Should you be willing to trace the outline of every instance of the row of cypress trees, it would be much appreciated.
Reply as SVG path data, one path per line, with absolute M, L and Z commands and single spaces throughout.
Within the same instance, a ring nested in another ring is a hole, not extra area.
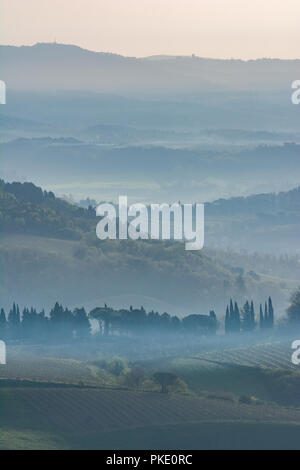
M 52 309 L 49 316 L 46 316 L 44 310 L 38 312 L 33 308 L 29 309 L 25 307 L 21 315 L 18 305 L 14 303 L 12 309 L 8 312 L 7 318 L 3 309 L 0 310 L 0 335 L 1 339 L 20 340 L 31 340 L 38 337 L 41 340 L 62 341 L 67 342 L 75 339 L 79 339 L 83 340 L 88 339 L 91 333 L 91 328 L 89 318 L 84 308 L 77 308 L 72 311 L 57 303 Z M 225 334 L 238 333 L 242 331 L 250 332 L 256 329 L 258 323 L 261 330 L 274 327 L 274 311 L 271 298 L 270 296 L 263 309 L 262 303 L 260 306 L 259 317 L 256 316 L 253 301 L 246 301 L 242 309 L 240 309 L 237 303 L 230 299 L 230 303 L 226 310 L 225 323 Z M 185 318 L 185 323 L 196 328 L 195 320 L 199 317 L 203 324 L 203 319 L 211 319 L 211 317 L 206 317 L 199 315 L 191 315 Z M 165 314 L 161 315 L 157 314 L 159 319 L 163 320 Z M 123 320 L 129 321 L 126 315 Z M 128 312 L 132 316 L 133 310 Z M 147 318 L 152 318 L 150 313 Z M 147 313 L 143 310 L 145 317 Z M 145 323 L 144 328 L 148 328 Z
M 257 317 L 255 313 L 254 305 L 253 301 L 246 301 L 242 309 L 240 309 L 237 303 L 230 299 L 230 304 L 226 307 L 225 324 L 225 330 L 226 334 L 237 333 L 241 331 L 247 331 L 249 332 L 255 330 L 257 326 Z M 260 304 L 259 319 L 259 327 L 261 330 L 275 327 L 274 326 L 274 310 L 272 302 L 271 297 L 269 297 L 264 306 L 264 311 L 262 304 Z
M 68 341 L 74 339 L 86 339 L 90 336 L 91 328 L 87 313 L 84 308 L 77 308 L 72 311 L 58 303 L 51 309 L 49 317 L 45 315 L 44 309 L 40 313 L 33 308 L 23 308 L 22 316 L 18 305 L 14 303 L 7 316 L 2 308 L 0 311 L 0 333 L 1 339 L 18 340 L 29 340 L 35 338 L 42 340 L 59 340 Z

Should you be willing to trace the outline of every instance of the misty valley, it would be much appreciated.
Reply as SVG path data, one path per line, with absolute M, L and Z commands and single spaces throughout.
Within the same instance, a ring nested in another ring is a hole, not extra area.
M 163 55 L 139 58 L 90 51 L 83 48 L 54 42 L 21 47 L 0 45 L 1 77 L 7 85 L 6 104 L 0 107 L 0 267 L 0 340 L 7 353 L 0 360 L 0 449 L 95 449 L 99 450 L 192 449 L 297 449 L 300 441 L 300 374 L 298 342 L 300 338 L 300 148 L 299 107 L 291 104 L 291 80 L 297 78 L 300 60 L 270 59 L 245 60 Z M 186 230 L 195 235 L 200 226 L 203 233 L 194 249 L 186 249 L 190 239 Z M 151 214 L 151 208 L 162 204 L 167 209 L 164 215 Z M 186 207 L 190 207 L 190 226 L 185 225 Z M 199 213 L 195 209 L 204 206 L 204 227 Z M 173 203 L 177 210 L 171 217 L 169 208 Z

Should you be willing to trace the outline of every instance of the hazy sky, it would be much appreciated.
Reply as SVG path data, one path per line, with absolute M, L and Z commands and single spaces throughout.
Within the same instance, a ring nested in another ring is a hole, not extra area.
M 262 57 L 300 58 L 300 0 L 0 0 L 0 44 L 28 45 L 38 42 L 49 42 L 72 43 L 95 51 L 108 51 L 133 56 L 144 56 L 156 54 L 196 54 L 201 56 L 253 58 Z

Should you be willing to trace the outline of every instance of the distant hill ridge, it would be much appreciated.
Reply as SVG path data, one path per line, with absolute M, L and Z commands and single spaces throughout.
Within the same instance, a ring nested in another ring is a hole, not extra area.
M 1 64 L 1 78 L 9 83 L 12 89 L 27 89 L 31 90 L 54 89 L 83 90 L 113 92 L 143 92 L 147 91 L 172 92 L 178 91 L 185 92 L 232 90 L 273 90 L 290 88 L 291 80 L 298 77 L 300 60 L 262 59 L 248 61 L 233 59 L 228 60 L 203 58 L 195 56 L 156 57 L 144 58 L 126 57 L 116 54 L 104 52 L 93 52 L 74 45 L 51 43 L 39 43 L 32 46 L 0 46 Z
M 0 215 L 1 231 L 8 232 L 37 234 L 69 239 L 79 239 L 84 233 L 94 230 L 98 219 L 95 214 L 94 208 L 90 207 L 86 209 L 72 204 L 55 196 L 53 192 L 44 191 L 32 183 L 27 182 L 23 183 L 18 182 L 6 183 L 0 179 L 0 202 L 1 210 Z M 246 215 L 263 212 L 269 214 L 281 212 L 299 214 L 300 208 L 300 186 L 294 189 L 286 192 L 260 194 L 243 197 L 236 197 L 228 199 L 222 199 L 206 204 L 206 215 L 211 216 L 216 215 L 231 216 L 235 214 L 242 214 Z
M 241 213 L 259 213 L 263 212 L 272 213 L 280 211 L 297 212 L 299 213 L 300 209 L 300 185 L 299 187 L 286 192 L 272 193 L 258 194 L 245 197 L 236 197 L 228 199 L 220 199 L 211 203 L 206 203 L 206 210 L 209 215 L 223 215 Z

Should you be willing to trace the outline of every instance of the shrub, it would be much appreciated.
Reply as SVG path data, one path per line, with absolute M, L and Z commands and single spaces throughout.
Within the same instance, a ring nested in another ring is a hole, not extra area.
M 175 374 L 166 372 L 157 372 L 153 375 L 153 379 L 161 386 L 161 393 L 168 393 L 168 386 L 170 386 L 174 384 L 178 379 L 178 378 Z
M 116 358 L 114 359 L 113 359 L 108 363 L 107 370 L 112 374 L 118 377 L 119 376 L 123 373 L 126 367 L 126 362 L 121 358 Z

